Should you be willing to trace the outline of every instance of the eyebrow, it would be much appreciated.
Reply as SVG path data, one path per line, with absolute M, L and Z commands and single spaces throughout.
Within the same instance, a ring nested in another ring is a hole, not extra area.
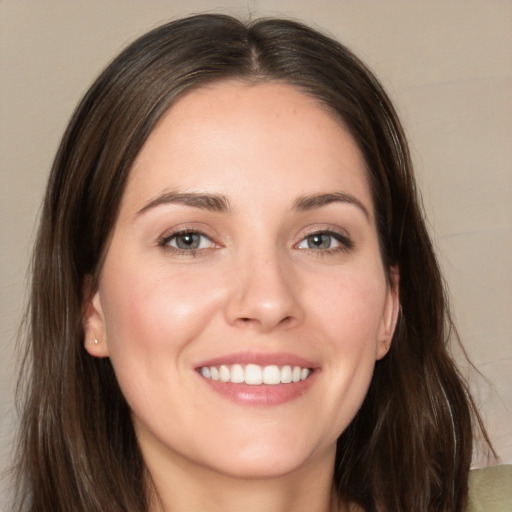
M 151 200 L 138 211 L 136 215 L 141 215 L 149 210 L 161 205 L 170 204 L 180 204 L 197 208 L 214 212 L 227 212 L 231 211 L 229 200 L 225 196 L 218 194 L 186 193 L 167 192 Z
M 226 196 L 219 194 L 187 193 L 182 193 L 171 191 L 163 194 L 151 200 L 138 211 L 137 215 L 143 214 L 149 210 L 161 205 L 170 204 L 179 204 L 209 211 L 223 213 L 227 213 L 232 211 L 229 200 Z M 354 205 L 360 209 L 368 220 L 370 220 L 370 215 L 367 209 L 361 201 L 354 196 L 350 194 L 342 192 L 333 192 L 331 193 L 325 193 L 301 196 L 294 200 L 293 205 L 293 209 L 300 211 L 307 211 L 322 207 L 337 202 L 346 203 Z
M 368 220 L 370 220 L 370 214 L 368 210 L 361 201 L 354 196 L 350 194 L 342 192 L 335 192 L 331 193 L 327 193 L 301 196 L 294 201 L 294 208 L 300 211 L 306 211 L 322 207 L 336 202 L 347 203 L 354 205 L 360 209 Z

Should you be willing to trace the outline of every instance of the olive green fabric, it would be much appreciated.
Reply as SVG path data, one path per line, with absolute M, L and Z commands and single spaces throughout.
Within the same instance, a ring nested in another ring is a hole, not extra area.
M 471 471 L 469 479 L 469 502 L 466 512 L 512 512 L 512 465 L 499 465 Z

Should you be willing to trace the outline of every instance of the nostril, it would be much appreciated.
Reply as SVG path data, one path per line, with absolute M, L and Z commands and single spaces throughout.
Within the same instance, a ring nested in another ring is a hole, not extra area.
M 286 325 L 292 322 L 293 321 L 293 317 L 292 316 L 288 316 L 284 318 L 278 323 L 281 325 Z
M 275 327 L 280 326 L 285 328 L 291 326 L 294 322 L 294 317 L 289 315 L 283 318 L 275 323 L 268 324 L 268 325 L 257 318 L 247 317 L 240 317 L 236 319 L 236 323 L 240 326 L 244 326 L 248 327 L 260 325 L 264 328 L 271 326 Z

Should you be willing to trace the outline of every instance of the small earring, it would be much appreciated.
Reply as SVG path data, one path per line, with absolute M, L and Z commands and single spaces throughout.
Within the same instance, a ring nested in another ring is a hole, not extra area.
M 97 345 L 98 343 L 98 341 L 95 337 L 94 342 L 94 344 Z

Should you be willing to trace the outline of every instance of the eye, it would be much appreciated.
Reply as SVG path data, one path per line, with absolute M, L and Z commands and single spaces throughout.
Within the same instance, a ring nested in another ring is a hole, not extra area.
M 296 245 L 297 249 L 306 249 L 310 250 L 331 252 L 339 250 L 347 250 L 353 247 L 353 242 L 346 236 L 338 233 L 327 231 L 323 231 L 312 233 L 307 236 Z
M 161 240 L 160 245 L 166 247 L 174 249 L 178 251 L 185 251 L 192 252 L 198 250 L 212 248 L 215 244 L 208 236 L 203 233 L 195 231 L 183 231 L 181 232 L 175 233 L 165 237 Z

